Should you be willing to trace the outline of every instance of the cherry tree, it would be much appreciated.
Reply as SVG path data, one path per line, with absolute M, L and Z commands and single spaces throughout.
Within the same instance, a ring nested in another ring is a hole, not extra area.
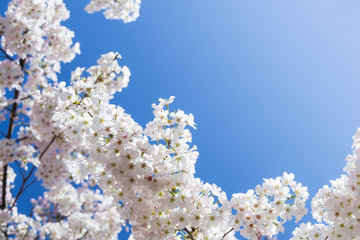
M 67 81 L 59 81 L 60 63 L 71 62 L 80 51 L 80 43 L 73 43 L 74 33 L 61 23 L 69 17 L 69 12 L 62 0 L 14 0 L 9 3 L 5 16 L 0 18 L 1 51 L 0 72 L 0 122 L 8 131 L 1 132 L 0 149 L 0 239 L 118 239 L 118 233 L 126 229 L 126 223 L 132 226 L 131 239 L 234 239 L 237 231 L 247 239 L 271 238 L 284 230 L 283 224 L 293 219 L 298 223 L 307 212 L 305 205 L 308 195 L 307 188 L 294 180 L 294 174 L 285 173 L 279 177 L 267 179 L 253 190 L 235 194 L 230 199 L 218 186 L 204 182 L 194 176 L 198 154 L 196 146 L 191 144 L 192 139 L 191 130 L 196 128 L 193 115 L 170 107 L 175 98 L 163 99 L 152 105 L 154 118 L 143 128 L 121 107 L 110 103 L 116 93 L 127 87 L 131 71 L 125 66 L 119 66 L 120 53 L 112 52 L 101 55 L 94 65 L 87 69 L 80 67 L 74 69 Z M 354 137 L 353 155 L 347 157 L 343 175 L 322 188 L 312 200 L 312 214 L 318 224 L 302 223 L 293 232 L 293 239 L 360 239 L 360 167 L 359 163 L 360 135 L 359 129 Z M 140 0 L 91 0 L 84 10 L 90 13 L 102 11 L 107 19 L 119 19 L 126 23 L 139 18 Z M 17 202 L 35 181 L 40 181 L 47 190 L 39 198 L 30 200 L 33 206 L 28 216 L 17 210 Z M 21 179 L 21 185 L 15 190 L 14 186 L 15 178 Z

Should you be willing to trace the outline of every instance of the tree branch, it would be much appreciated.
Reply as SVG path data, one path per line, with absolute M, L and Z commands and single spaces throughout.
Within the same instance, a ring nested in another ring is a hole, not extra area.
M 26 189 L 38 180 L 36 178 L 32 180 L 28 185 L 24 187 L 23 191 L 24 193 Z
M 6 162 L 3 167 L 3 171 L 2 188 L 2 200 L 1 204 L 0 209 L 5 209 L 6 207 L 6 195 L 7 179 L 7 175 L 8 165 Z M 6 136 L 7 139 L 11 139 L 14 121 L 14 117 L 16 113 L 16 108 L 17 110 L 18 105 L 16 101 L 14 101 L 14 103 L 11 110 L 10 118 L 7 135 Z M 19 91 L 17 90 L 15 90 L 13 99 L 16 100 L 17 99 L 19 95 Z
M 10 208 L 11 209 L 13 208 L 18 200 L 18 199 L 23 192 L 32 184 L 37 180 L 35 179 L 26 186 L 25 186 L 30 177 L 34 171 L 36 167 L 34 165 L 31 169 L 29 174 L 24 178 L 23 179 L 22 185 L 21 185 L 18 193 L 15 198 L 15 199 Z M 41 159 L 50 147 L 57 137 L 57 135 L 55 135 L 49 143 L 44 150 L 40 155 L 39 160 L 41 160 Z
M 191 232 L 185 227 L 183 230 L 187 233 L 191 240 L 195 240 L 194 237 L 193 237 Z
M 26 136 L 22 138 L 16 140 L 16 143 L 21 142 L 23 140 L 27 139 L 29 137 Z
M 19 94 L 19 92 L 16 88 L 14 91 L 14 98 L 13 96 L 14 103 L 13 103 L 10 115 L 10 119 L 6 139 L 11 139 L 12 134 L 13 130 L 14 118 L 16 116 L 16 112 L 18 105 L 17 101 Z M 6 207 L 6 195 L 7 179 L 7 175 L 8 165 L 6 162 L 3 167 L 3 171 L 2 188 L 2 200 L 1 204 L 0 209 L 5 209 Z M 21 70 L 24 71 L 25 67 L 26 59 L 20 59 L 19 64 L 20 62 Z M 4 49 L 0 48 L 0 51 L 4 53 L 7 58 L 12 61 L 14 60 L 8 55 Z
M 5 137 L 7 136 L 0 130 L 0 134 Z
M 15 161 L 15 163 L 18 167 L 19 171 L 20 172 L 23 179 L 25 178 L 24 174 L 20 165 L 18 161 Z
M 43 156 L 55 140 L 58 136 L 56 135 L 54 135 L 52 139 L 45 149 L 44 150 L 40 155 L 39 160 L 41 160 Z
M 8 55 L 4 49 L 0 48 L 0 50 L 5 56 L 5 57 L 11 61 L 14 61 L 14 59 L 13 59 Z
M 20 97 L 20 101 L 22 101 L 28 99 L 32 97 L 33 96 L 29 95 L 28 96 L 21 98 Z
M 231 228 L 230 230 L 223 235 L 222 240 L 231 232 L 235 229 Z
M 76 240 L 80 240 L 85 239 L 85 238 L 88 233 L 88 231 L 86 231 L 84 235 Z

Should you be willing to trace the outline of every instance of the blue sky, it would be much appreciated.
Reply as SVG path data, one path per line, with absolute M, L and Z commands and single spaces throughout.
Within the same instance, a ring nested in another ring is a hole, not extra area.
M 143 1 L 139 19 L 133 23 L 125 24 L 120 21 L 108 21 L 100 14 L 88 15 L 83 9 L 87 2 L 66 0 L 66 4 L 71 12 L 71 18 L 64 24 L 75 32 L 75 40 L 80 42 L 82 54 L 70 64 L 63 65 L 61 80 L 69 80 L 70 72 L 77 66 L 91 67 L 101 54 L 116 50 L 124 56 L 120 63 L 129 67 L 132 73 L 128 88 L 117 96 L 113 103 L 121 105 L 133 118 L 143 126 L 153 118 L 151 104 L 161 98 L 176 96 L 172 109 L 181 109 L 194 115 L 197 128 L 193 133 L 193 143 L 197 145 L 200 153 L 196 168 L 196 176 L 210 183 L 215 183 L 226 191 L 229 199 L 233 193 L 244 192 L 262 183 L 262 179 L 279 176 L 285 171 L 294 173 L 296 179 L 309 188 L 310 198 L 329 180 L 339 177 L 345 164 L 344 158 L 351 153 L 352 137 L 360 123 L 360 67 L 360 28 L 359 1 L 311 0 L 294 1 L 194 0 L 171 1 L 165 0 Z M 290 237 L 293 226 L 286 225 L 285 234 L 279 235 L 279 239 L 286 239 Z M 0 3 L 3 12 L 6 1 Z

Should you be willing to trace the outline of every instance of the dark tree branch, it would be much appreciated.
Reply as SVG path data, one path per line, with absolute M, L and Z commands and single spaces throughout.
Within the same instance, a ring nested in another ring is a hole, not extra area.
M 7 175 L 8 165 L 6 162 L 3 167 L 3 171 L 2 188 L 2 200 L 1 204 L 0 209 L 5 209 L 6 207 L 6 195 L 7 179 Z M 13 129 L 14 119 L 14 118 L 16 114 L 16 110 L 18 106 L 18 105 L 15 100 L 14 103 L 11 110 L 10 118 L 7 135 L 6 136 L 7 139 L 11 139 Z M 17 99 L 19 95 L 19 91 L 17 90 L 15 90 L 13 99 L 16 100 Z
M 20 196 L 26 189 L 36 181 L 36 179 L 35 179 L 26 186 L 25 186 L 27 182 L 31 176 L 34 171 L 36 167 L 34 166 L 33 166 L 30 171 L 28 175 L 24 178 L 23 179 L 22 185 L 21 185 L 18 193 L 15 198 L 15 199 L 10 208 L 11 209 L 14 207 Z M 41 160 L 44 155 L 50 147 L 57 137 L 57 135 L 55 135 L 50 142 L 43 151 L 40 155 L 39 160 Z
M 16 140 L 16 143 L 20 142 L 29 138 L 26 136 L 22 138 Z
M 22 101 L 28 99 L 32 97 L 33 96 L 29 95 L 28 96 L 21 98 L 20 97 L 20 101 Z
M 14 96 L 13 98 L 14 102 L 12 106 L 12 108 L 10 112 L 10 118 L 7 135 L 6 137 L 7 139 L 11 139 L 12 134 L 13 130 L 14 118 L 16 116 L 16 112 L 18 105 L 17 100 L 19 96 L 19 92 L 16 88 L 14 91 Z M 7 179 L 7 175 L 8 165 L 6 162 L 3 167 L 3 171 L 2 188 L 2 200 L 1 204 L 0 209 L 5 209 L 6 207 L 6 195 Z M 21 69 L 24 73 L 26 59 L 20 59 L 19 64 L 20 62 Z M 7 58 L 12 61 L 14 60 L 8 55 L 4 49 L 0 48 L 0 51 L 4 53 Z
M 16 116 L 16 112 L 18 105 L 17 100 L 19 96 L 19 92 L 16 88 L 14 91 L 14 96 L 13 98 L 14 102 L 10 111 L 10 117 L 7 135 L 6 136 L 7 139 L 11 139 L 13 131 L 14 117 Z M 7 208 L 6 200 L 6 196 L 7 178 L 8 164 L 4 162 L 3 168 L 2 189 L 1 204 L 0 208 L 1 210 Z M 20 59 L 19 64 L 20 62 L 21 69 L 24 73 L 26 59 Z M 11 61 L 14 61 L 6 52 L 4 49 L 0 48 L 0 50 L 5 56 L 5 57 Z M 7 230 L 7 228 L 4 234 L 7 240 L 9 238 Z M 5 108 L 9 110 L 8 106 Z
M 185 227 L 183 230 L 187 233 L 191 240 L 195 240 L 194 237 L 193 237 L 191 232 Z

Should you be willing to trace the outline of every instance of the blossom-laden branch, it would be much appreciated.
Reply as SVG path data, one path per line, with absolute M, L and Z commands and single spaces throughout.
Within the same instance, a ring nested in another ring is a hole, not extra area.
M 24 177 L 21 185 L 17 195 L 16 196 L 10 208 L 11 209 L 14 207 L 17 201 L 23 192 L 31 185 L 36 182 L 36 178 L 27 185 L 26 184 L 29 179 L 32 175 L 36 168 L 37 167 L 33 166 L 32 167 L 28 175 Z M 39 160 L 41 160 L 44 155 L 48 150 L 58 136 L 55 135 L 48 144 L 45 148 L 41 153 L 39 157 Z

